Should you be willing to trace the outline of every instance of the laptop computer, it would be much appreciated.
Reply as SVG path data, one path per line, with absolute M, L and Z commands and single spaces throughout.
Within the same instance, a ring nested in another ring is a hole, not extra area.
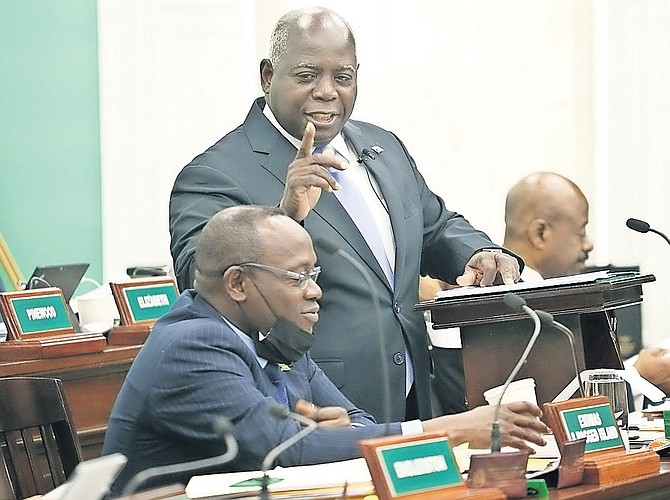
M 36 267 L 32 275 L 26 283 L 25 290 L 52 287 L 56 287 L 61 289 L 66 303 L 70 301 L 77 287 L 80 283 L 90 264 L 86 263 L 74 263 L 76 264 L 53 265 Z

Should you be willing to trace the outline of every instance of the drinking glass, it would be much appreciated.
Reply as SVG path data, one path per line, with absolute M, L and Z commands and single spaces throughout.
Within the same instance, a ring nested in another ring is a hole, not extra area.
M 626 382 L 619 374 L 612 370 L 598 370 L 589 374 L 588 379 L 584 381 L 584 392 L 586 397 L 601 395 L 606 396 L 609 400 L 615 419 L 620 430 L 624 431 L 628 430 L 628 411 L 627 388 Z

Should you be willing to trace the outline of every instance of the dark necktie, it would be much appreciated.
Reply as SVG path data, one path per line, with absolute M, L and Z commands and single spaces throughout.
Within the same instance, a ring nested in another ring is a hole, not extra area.
M 340 203 L 347 212 L 359 230 L 382 269 L 392 289 L 394 285 L 394 274 L 384 248 L 381 234 L 376 222 L 361 192 L 353 180 L 342 172 L 331 168 L 330 173 L 340 185 L 342 187 L 334 193 Z M 316 147 L 313 154 L 321 154 L 326 150 L 331 150 L 336 152 L 332 146 Z
M 269 362 L 264 369 L 264 371 L 274 386 L 274 391 L 273 398 L 280 404 L 287 408 L 289 407 L 288 394 L 283 372 L 280 369 L 278 365 Z

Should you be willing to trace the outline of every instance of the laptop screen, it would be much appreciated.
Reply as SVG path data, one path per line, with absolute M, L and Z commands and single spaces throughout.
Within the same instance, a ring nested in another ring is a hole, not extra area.
M 31 289 L 56 287 L 61 289 L 66 302 L 69 302 L 82 279 L 89 266 L 89 263 L 77 263 L 75 264 L 53 265 L 48 266 L 36 267 L 32 275 L 26 285 L 26 290 Z

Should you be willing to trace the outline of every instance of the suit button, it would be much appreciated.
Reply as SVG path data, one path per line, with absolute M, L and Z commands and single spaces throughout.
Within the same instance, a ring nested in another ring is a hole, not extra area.
M 397 365 L 402 365 L 404 362 L 404 356 L 402 353 L 398 352 L 393 355 L 393 362 Z
M 400 313 L 401 311 L 401 307 L 399 303 L 397 302 L 396 301 L 393 305 L 393 310 L 394 308 L 395 313 Z

